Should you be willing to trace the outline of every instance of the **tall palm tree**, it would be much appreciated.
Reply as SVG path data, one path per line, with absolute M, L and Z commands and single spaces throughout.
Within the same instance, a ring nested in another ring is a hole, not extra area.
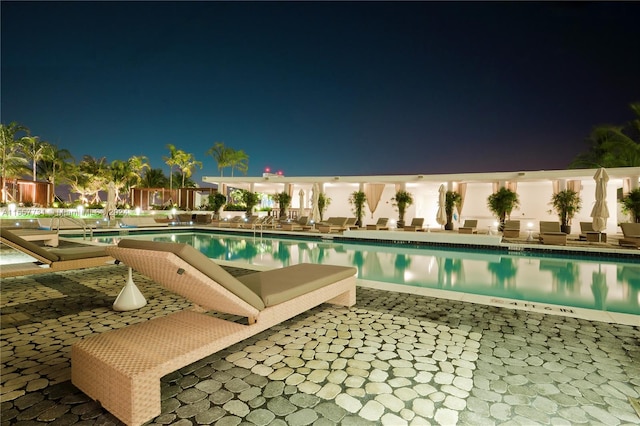
M 581 153 L 571 162 L 570 167 L 575 168 L 614 167 L 635 167 L 640 166 L 640 102 L 629 105 L 636 115 L 634 120 L 622 126 L 606 125 L 595 127 L 587 139 L 589 146 L 588 151 Z
M 145 170 L 145 171 L 140 183 L 141 186 L 145 188 L 166 188 L 169 184 L 169 180 L 166 176 L 161 168 L 149 168 Z
M 233 177 L 233 173 L 234 169 L 236 169 L 246 175 L 248 170 L 248 162 L 249 156 L 242 150 L 232 150 L 230 157 L 231 174 Z
M 48 144 L 43 152 L 43 156 L 38 165 L 40 175 L 52 184 L 54 195 L 56 190 L 56 178 L 62 181 L 67 180 L 69 172 L 73 163 L 73 158 L 70 152 L 65 149 L 59 149 L 56 145 Z
M 233 150 L 227 147 L 221 142 L 215 142 L 213 146 L 206 153 L 207 155 L 211 155 L 217 163 L 218 171 L 219 169 L 222 177 L 224 168 L 232 165 L 232 156 Z
M 173 189 L 173 182 L 172 178 L 173 172 L 173 167 L 177 165 L 179 160 L 177 159 L 180 155 L 180 151 L 172 144 L 167 144 L 167 148 L 169 149 L 169 156 L 164 156 L 163 159 L 170 168 L 169 173 L 169 185 L 170 189 Z
M 27 158 L 27 159 L 31 160 L 32 166 L 32 180 L 35 181 L 37 180 L 37 163 L 43 159 L 46 150 L 48 149 L 49 143 L 45 141 L 40 140 L 39 136 L 24 136 L 21 142 L 23 147 L 23 151 Z
M 192 174 L 195 167 L 202 169 L 202 162 L 195 160 L 195 157 L 190 153 L 183 152 L 178 158 L 177 165 L 180 171 L 182 179 L 181 187 L 185 187 L 185 178 L 190 178 Z
M 25 136 L 18 137 L 19 132 L 28 134 L 28 130 L 26 127 L 14 122 L 7 125 L 0 123 L 0 166 L 3 185 L 2 190 L 2 202 L 6 202 L 8 198 L 6 187 L 6 178 L 16 178 L 21 177 L 28 168 L 28 161 L 22 150 L 21 141 Z

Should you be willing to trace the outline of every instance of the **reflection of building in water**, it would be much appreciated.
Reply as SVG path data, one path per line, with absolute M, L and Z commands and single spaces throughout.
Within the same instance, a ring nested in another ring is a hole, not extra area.
M 626 299 L 636 306 L 639 306 L 640 286 L 640 266 L 630 265 L 623 265 L 617 264 L 617 277 L 618 281 L 626 283 L 625 289 L 626 293 Z
M 515 278 L 517 271 L 515 260 L 513 258 L 502 256 L 499 262 L 490 262 L 487 267 L 492 275 L 492 285 L 502 288 L 516 288 Z
M 579 269 L 577 264 L 569 261 L 549 259 L 540 259 L 540 271 L 550 271 L 552 274 L 552 291 L 558 294 L 570 294 L 578 291 L 577 283 L 579 274 Z

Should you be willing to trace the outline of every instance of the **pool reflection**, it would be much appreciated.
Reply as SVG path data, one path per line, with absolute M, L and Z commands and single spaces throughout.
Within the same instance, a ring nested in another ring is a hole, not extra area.
M 193 233 L 167 236 L 149 235 L 134 237 L 160 241 L 176 241 L 192 245 L 212 259 L 233 261 L 274 268 L 300 263 L 324 263 L 358 267 L 358 279 L 515 299 L 527 301 L 603 310 L 640 315 L 640 266 L 629 261 L 540 257 L 494 251 L 437 249 L 404 245 L 389 246 L 286 239 L 261 238 Z

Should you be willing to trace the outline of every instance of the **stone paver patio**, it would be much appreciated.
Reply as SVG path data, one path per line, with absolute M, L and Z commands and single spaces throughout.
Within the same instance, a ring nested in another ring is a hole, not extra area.
M 357 305 L 349 309 L 324 305 L 162 378 L 162 414 L 150 424 L 281 425 L 393 425 L 602 424 L 609 425 L 640 424 L 640 417 L 631 402 L 640 397 L 640 329 L 634 327 L 535 313 L 358 287 Z M 70 383 L 70 345 L 83 337 L 192 307 L 190 303 L 165 291 L 145 277 L 134 273 L 135 282 L 150 302 L 144 308 L 130 312 L 114 312 L 110 306 L 128 277 L 125 265 L 106 267 L 5 279 L 2 283 L 1 304 L 1 408 L 2 425 L 104 425 L 121 423 Z M 234 275 L 248 271 L 232 268 Z

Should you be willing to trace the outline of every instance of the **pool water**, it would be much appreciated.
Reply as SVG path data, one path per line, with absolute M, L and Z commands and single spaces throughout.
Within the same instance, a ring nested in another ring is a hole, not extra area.
M 557 255 L 536 255 L 526 253 L 491 250 L 435 248 L 428 246 L 378 244 L 283 238 L 261 237 L 194 232 L 190 233 L 134 234 L 125 236 L 93 237 L 94 242 L 114 244 L 124 237 L 156 241 L 170 241 L 190 244 L 214 260 L 238 262 L 263 268 L 275 268 L 301 263 L 323 263 L 357 267 L 359 280 L 422 288 L 452 291 L 492 297 L 629 314 L 640 315 L 640 265 L 631 260 L 623 259 L 585 257 L 581 258 Z

